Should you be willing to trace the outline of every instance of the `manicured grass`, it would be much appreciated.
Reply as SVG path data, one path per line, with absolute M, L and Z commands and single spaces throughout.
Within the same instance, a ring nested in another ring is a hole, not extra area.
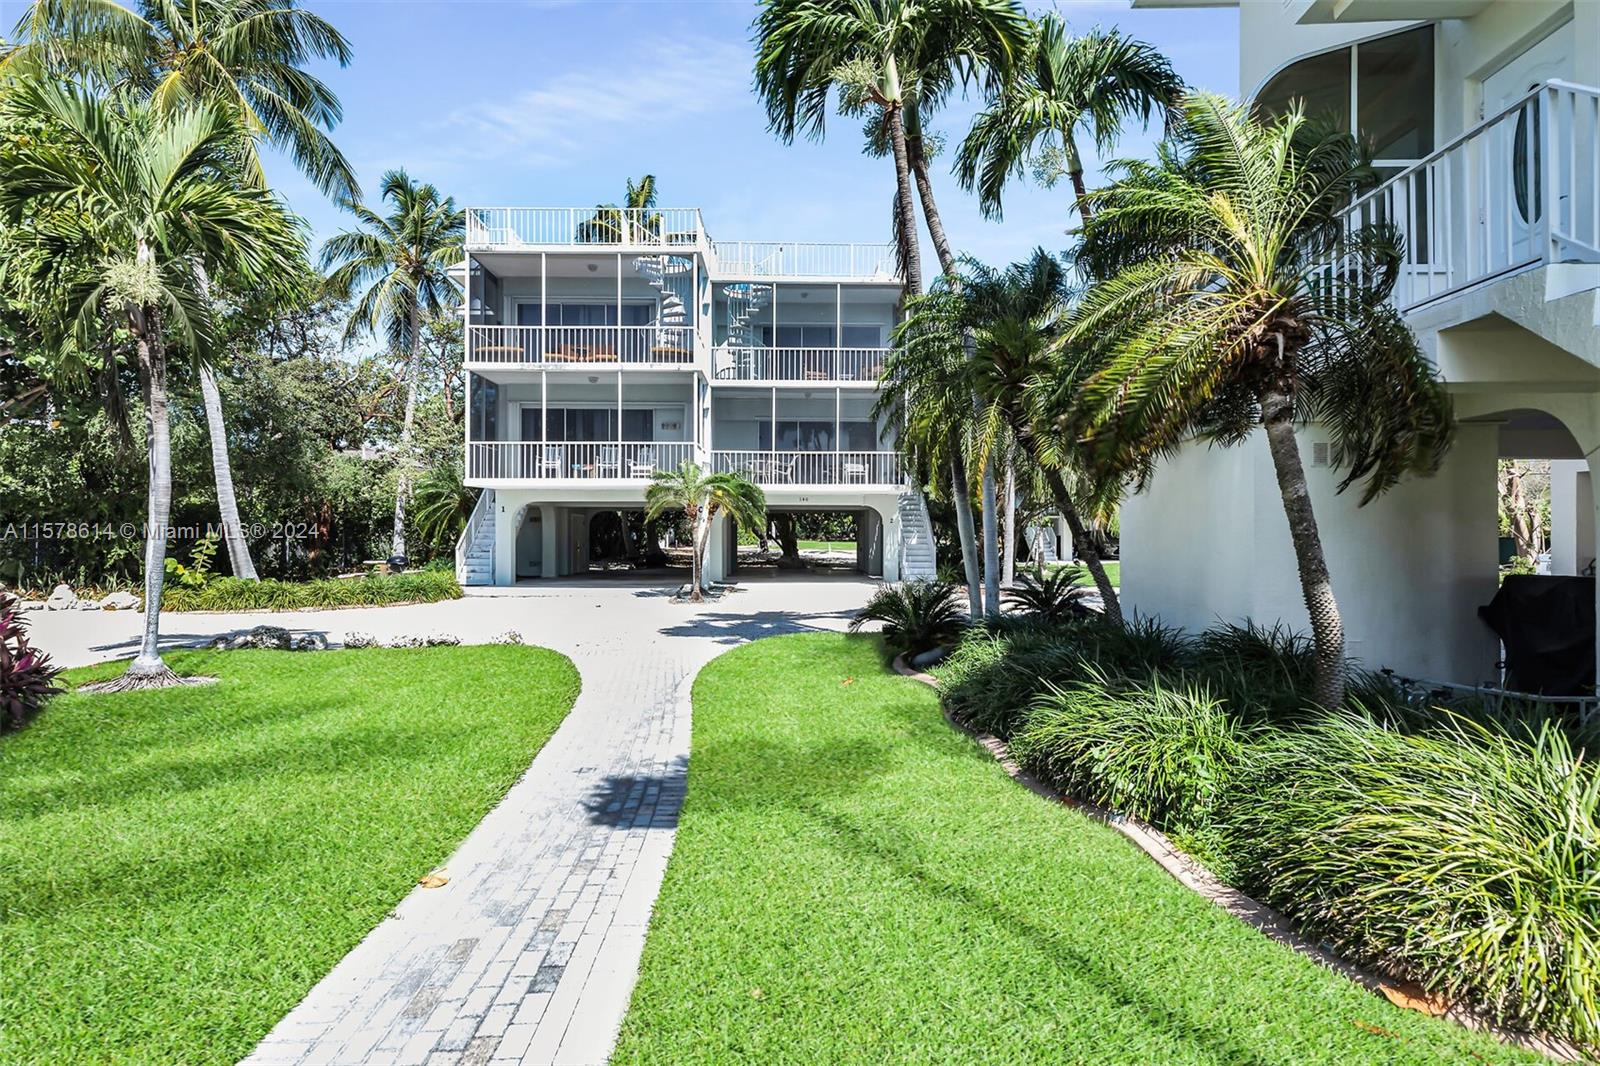
M 0 741 L 0 1062 L 233 1062 L 244 1054 L 474 826 L 522 772 L 571 707 L 580 683 L 572 663 L 552 651 L 517 646 L 295 653 L 245 651 L 184 653 L 168 657 L 178 673 L 217 675 L 217 684 L 116 695 L 66 695 L 52 702 L 31 726 Z M 119 664 L 71 671 L 74 684 L 115 675 Z
M 803 550 L 815 550 L 839 552 L 855 552 L 858 544 L 854 541 L 836 541 L 798 540 L 798 547 Z
M 1114 587 L 1120 587 L 1120 561 L 1114 561 L 1103 562 L 1108 578 Z M 1081 571 L 1077 583 L 1086 586 L 1093 584 L 1093 580 L 1085 568 L 1081 567 L 1077 567 Z M 1068 564 L 1057 563 L 1055 564 L 1047 564 L 1052 570 Z
M 1537 1061 L 1452 1025 L 1393 1007 L 1260 935 L 1182 887 L 1115 831 L 1021 789 L 979 747 L 944 723 L 932 691 L 886 670 L 875 638 L 809 634 L 766 639 L 728 653 L 706 667 L 695 684 L 693 757 L 681 827 L 645 949 L 642 973 L 613 1063 L 1384 1063 Z

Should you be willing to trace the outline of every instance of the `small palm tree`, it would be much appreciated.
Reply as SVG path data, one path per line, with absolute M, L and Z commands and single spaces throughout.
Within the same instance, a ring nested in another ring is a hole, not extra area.
M 1088 201 L 1078 137 L 1087 135 L 1103 154 L 1112 148 L 1129 118 L 1145 123 L 1175 107 L 1185 87 L 1165 56 L 1151 46 L 1114 30 L 1070 36 L 1061 17 L 1049 12 L 1037 22 L 1014 77 L 1003 83 L 976 117 L 957 153 L 957 174 L 964 188 L 978 191 L 983 213 L 997 219 L 1002 213 L 1001 195 L 1008 178 L 1021 175 L 1030 161 L 1045 172 L 1047 181 L 1064 172 L 1072 184 L 1082 219 L 1088 219 Z
M 662 239 L 663 217 L 653 210 L 657 202 L 656 177 L 647 173 L 636 182 L 631 178 L 626 181 L 624 204 L 619 208 L 616 204 L 597 205 L 593 217 L 578 224 L 574 240 L 579 243 L 653 243 Z
M 947 583 L 925 579 L 919 579 L 879 589 L 849 623 L 850 632 L 857 632 L 867 623 L 875 621 L 882 624 L 881 634 L 886 647 L 897 655 L 913 655 L 954 641 L 966 626 L 958 600 L 958 588 Z
M 1087 590 L 1079 581 L 1082 571 L 1070 566 L 1062 566 L 1041 574 L 1023 573 L 1016 587 L 1007 592 L 1006 602 L 1051 624 L 1089 613 L 1086 603 Z
M 1435 472 L 1453 439 L 1452 407 L 1447 391 L 1389 298 L 1400 260 L 1392 231 L 1382 226 L 1345 234 L 1341 210 L 1373 177 L 1352 136 L 1311 130 L 1299 111 L 1267 124 L 1215 95 L 1187 97 L 1181 137 L 1155 164 L 1131 164 L 1121 180 L 1091 197 L 1094 209 L 1078 259 L 1099 281 L 1084 294 L 1067 340 L 1097 345 L 1107 358 L 1079 391 L 1071 421 L 1104 468 L 1116 470 L 1175 448 L 1198 433 L 1225 444 L 1242 442 L 1259 426 L 1264 430 L 1282 496 L 1317 654 L 1316 699 L 1329 708 L 1343 702 L 1346 669 L 1343 631 L 1296 438 L 1295 421 L 1318 421 L 1332 435 L 1331 463 L 1345 471 L 1340 490 L 1362 480 L 1364 505 L 1408 475 Z
M 403 170 L 386 172 L 381 182 L 382 196 L 392 209 L 386 217 L 359 202 L 344 201 L 363 228 L 339 233 L 324 243 L 321 259 L 333 291 L 356 300 L 341 338 L 346 343 L 361 333 L 384 336 L 394 351 L 407 353 L 405 376 L 406 398 L 402 428 L 391 554 L 403 562 L 406 554 L 405 519 L 413 467 L 412 438 L 425 334 L 423 321 L 442 316 L 460 295 L 452 270 L 463 256 L 464 213 L 456 208 L 453 198 L 443 197 L 433 185 L 415 183 Z
M 762 488 L 743 476 L 731 473 L 706 473 L 695 463 L 686 461 L 674 471 L 656 471 L 646 492 L 646 521 L 655 521 L 668 511 L 683 510 L 691 531 L 691 602 L 703 602 L 703 563 L 714 520 L 721 513 L 745 529 L 761 529 L 766 522 L 766 501 Z
M 160 658 L 158 642 L 171 497 L 171 465 L 167 383 L 169 342 L 177 340 L 205 361 L 213 351 L 210 309 L 198 281 L 204 270 L 237 277 L 246 284 L 269 286 L 295 274 L 303 259 L 304 238 L 298 223 L 268 190 L 235 181 L 237 130 L 231 115 L 205 102 L 158 113 L 147 104 L 111 105 L 80 90 L 30 78 L 10 91 L 12 105 L 53 125 L 51 139 L 11 139 L 0 153 L 0 215 L 13 224 L 27 216 L 27 238 L 49 253 L 38 262 L 74 261 L 82 266 L 57 293 L 59 320 L 73 325 L 63 341 L 89 351 L 104 317 L 114 315 L 133 337 L 144 399 L 149 470 L 148 509 L 145 536 L 145 627 L 139 653 L 116 687 L 145 687 L 179 682 Z

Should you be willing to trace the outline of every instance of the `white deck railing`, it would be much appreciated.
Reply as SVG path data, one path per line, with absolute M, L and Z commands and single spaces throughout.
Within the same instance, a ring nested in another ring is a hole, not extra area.
M 899 485 L 903 480 L 899 453 L 891 451 L 845 451 L 831 452 L 783 451 L 741 451 L 719 450 L 711 452 L 713 472 L 743 474 L 759 485 L 770 486 L 804 485 L 808 486 Z
M 725 241 L 712 241 L 710 259 L 714 274 L 723 277 L 752 277 L 785 276 L 828 277 L 897 281 L 895 250 L 893 244 Z
M 1539 265 L 1564 262 L 1600 262 L 1600 90 L 1553 80 L 1478 124 L 1354 203 L 1346 216 L 1350 232 L 1379 222 L 1395 226 L 1405 245 L 1393 300 L 1403 310 L 1410 310 L 1478 284 Z
M 458 584 L 465 584 L 468 578 L 467 567 L 469 553 L 484 523 L 493 521 L 494 507 L 494 490 L 485 488 L 479 491 L 478 497 L 461 533 L 458 537 L 455 547 L 455 574 Z
M 504 250 L 581 245 L 614 248 L 650 248 L 705 245 L 706 238 L 698 208 L 647 209 L 604 207 L 566 208 L 508 207 L 475 207 L 466 210 L 466 242 L 468 250 Z
M 694 329 L 686 326 L 473 326 L 468 327 L 465 360 L 469 365 L 518 366 L 621 364 L 691 364 L 694 360 Z
M 890 350 L 886 348 L 777 348 L 724 346 L 715 350 L 713 356 L 713 372 L 716 379 L 759 382 L 786 381 L 859 381 L 874 382 L 880 377 L 883 364 Z
M 648 480 L 655 471 L 676 469 L 682 462 L 694 460 L 695 446 L 692 442 L 578 442 L 558 443 L 530 442 L 467 442 L 467 478 L 486 480 Z

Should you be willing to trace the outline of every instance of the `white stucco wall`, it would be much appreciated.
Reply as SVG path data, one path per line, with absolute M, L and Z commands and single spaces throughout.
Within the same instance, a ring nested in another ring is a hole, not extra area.
M 1586 460 L 1560 459 L 1551 461 L 1551 574 L 1561 576 L 1577 576 L 1595 560 L 1595 502 L 1590 471 Z
M 1497 654 L 1494 638 L 1476 616 L 1477 607 L 1492 598 L 1496 584 L 1495 427 L 1464 427 L 1442 471 L 1433 478 L 1410 480 L 1365 508 L 1357 508 L 1357 489 L 1336 495 L 1337 475 L 1330 469 L 1311 467 L 1312 443 L 1322 438 L 1314 427 L 1301 433 L 1301 443 L 1317 517 L 1346 628 L 1348 654 L 1370 667 L 1391 667 L 1409 676 L 1464 681 L 1488 680 Z M 1264 438 L 1260 435 L 1232 450 L 1192 444 L 1162 466 L 1148 491 L 1128 500 L 1122 511 L 1123 606 L 1196 632 L 1220 621 L 1284 622 L 1304 633 L 1308 627 L 1287 525 Z

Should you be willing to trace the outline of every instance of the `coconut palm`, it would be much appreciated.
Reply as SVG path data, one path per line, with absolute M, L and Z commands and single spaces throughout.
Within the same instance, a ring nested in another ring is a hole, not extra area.
M 323 192 L 353 197 L 359 194 L 353 171 L 326 134 L 341 119 L 340 103 L 329 87 L 303 69 L 311 60 L 333 60 L 344 66 L 352 56 L 347 42 L 326 20 L 296 7 L 293 0 L 146 0 L 138 12 L 103 0 L 35 0 L 16 27 L 17 44 L 0 56 L 0 74 L 81 76 L 150 101 L 160 111 L 205 98 L 239 118 L 244 175 L 257 184 L 265 185 L 256 146 L 262 140 L 287 151 L 301 169 Z M 198 371 L 224 538 L 234 576 L 254 580 L 256 573 L 238 513 L 221 398 L 212 367 L 201 362 Z
M 1125 468 L 1134 458 L 1170 451 L 1197 434 L 1230 445 L 1264 429 L 1288 523 L 1317 654 L 1316 699 L 1329 708 L 1343 701 L 1345 674 L 1343 631 L 1296 438 L 1295 421 L 1317 421 L 1331 435 L 1331 463 L 1344 471 L 1340 491 L 1359 481 L 1364 505 L 1410 474 L 1436 471 L 1453 437 L 1452 407 L 1447 393 L 1404 321 L 1388 302 L 1399 259 L 1392 231 L 1380 226 L 1344 233 L 1340 211 L 1373 177 L 1352 136 L 1310 129 L 1298 110 L 1269 124 L 1219 97 L 1197 93 L 1183 101 L 1184 131 L 1155 164 L 1129 164 L 1119 181 L 1095 194 L 1079 260 L 1099 281 L 1085 292 L 1067 338 L 1098 344 L 1106 360 L 1080 388 L 1072 421 L 1104 468 Z
M 977 191 L 984 214 L 998 219 L 1002 212 L 1001 194 L 1008 179 L 1021 175 L 1029 162 L 1042 166 L 1048 174 L 1064 173 L 1072 183 L 1081 218 L 1089 217 L 1079 137 L 1088 137 L 1102 154 L 1112 149 L 1130 118 L 1145 123 L 1173 108 L 1185 87 L 1165 56 L 1151 46 L 1114 30 L 1070 36 L 1060 15 L 1048 13 L 1037 22 L 1014 76 L 1003 83 L 976 118 L 958 150 L 956 170 L 964 189 Z
M 451 271 L 463 258 L 464 216 L 450 197 L 442 197 L 433 185 L 416 183 L 402 170 L 385 172 L 381 183 L 382 197 L 391 207 L 386 217 L 357 201 L 344 201 L 363 228 L 343 231 L 324 243 L 321 258 L 333 291 L 356 300 L 341 337 L 346 344 L 359 334 L 382 335 L 396 353 L 406 352 L 405 376 L 406 398 L 402 427 L 391 553 L 403 566 L 406 553 L 405 530 L 406 507 L 413 470 L 412 440 L 425 332 L 424 321 L 443 315 L 460 293 Z
M 646 519 L 652 523 L 669 511 L 680 510 L 684 512 L 692 534 L 690 601 L 703 602 L 702 579 L 704 558 L 715 518 L 724 513 L 739 526 L 748 529 L 761 529 L 766 522 L 766 502 L 763 490 L 743 475 L 731 473 L 707 473 L 697 464 L 686 461 L 675 470 L 655 472 L 646 493 Z
M 145 554 L 145 626 L 139 654 L 116 686 L 139 687 L 174 683 L 178 680 L 159 658 L 158 642 L 171 494 L 167 377 L 168 342 L 177 340 L 205 362 L 212 350 L 210 309 L 198 282 L 202 268 L 268 286 L 294 274 L 304 243 L 299 225 L 268 190 L 235 181 L 237 130 L 231 115 L 205 101 L 158 112 L 146 103 L 115 107 L 82 91 L 31 78 L 9 92 L 12 105 L 53 124 L 52 138 L 9 140 L 0 152 L 0 214 L 14 224 L 26 214 L 29 238 L 51 253 L 43 261 L 70 260 L 83 265 L 56 294 L 62 320 L 72 323 L 71 342 L 81 351 L 92 350 L 104 315 L 116 315 L 133 338 L 144 400 L 149 477 Z
M 646 173 L 637 182 L 627 178 L 623 205 L 607 204 L 596 206 L 594 216 L 578 224 L 574 239 L 579 243 L 641 243 L 646 240 L 659 240 L 662 236 L 663 219 L 661 215 L 653 211 L 657 201 L 656 177 Z
M 1089 533 L 1083 515 L 1103 512 L 1114 495 L 1114 487 L 1093 484 L 1078 462 L 1073 443 L 1063 437 L 1042 400 L 1055 394 L 1061 382 L 1082 372 L 1066 361 L 1070 349 L 1057 344 L 1067 306 L 1066 273 L 1055 258 L 1040 248 L 1028 259 L 1001 272 L 967 258 L 960 273 L 910 305 L 900 335 L 910 361 L 961 366 L 968 391 L 980 397 L 983 412 L 973 434 L 974 461 L 992 469 L 996 453 L 1022 459 L 1045 486 L 1073 535 L 1076 554 L 1083 559 L 1102 597 L 1107 618 L 1122 621 L 1118 596 Z

